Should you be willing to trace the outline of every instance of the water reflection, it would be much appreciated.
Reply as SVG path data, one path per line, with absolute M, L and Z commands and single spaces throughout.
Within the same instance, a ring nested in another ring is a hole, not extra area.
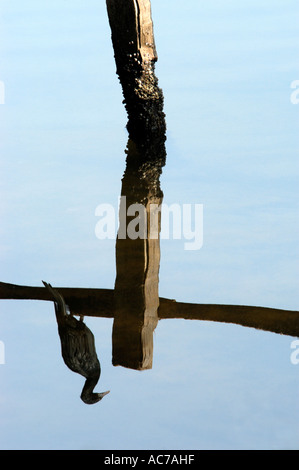
M 288 336 L 299 337 L 299 311 L 279 309 L 258 306 L 236 305 L 208 304 L 202 304 L 178 302 L 173 299 L 168 299 L 159 297 L 158 320 L 179 319 L 230 323 L 246 327 Z M 114 318 L 114 297 L 115 293 L 114 289 L 104 289 L 74 288 L 56 287 L 56 289 L 63 297 L 70 311 L 76 316 L 85 316 L 103 318 Z M 44 287 L 22 286 L 0 282 L 0 299 L 19 299 L 52 301 L 52 298 Z
M 166 158 L 165 143 L 166 124 L 163 109 L 163 93 L 159 87 L 154 67 L 157 59 L 151 14 L 150 1 L 120 3 L 107 0 L 107 6 L 117 72 L 122 88 L 128 119 L 127 128 L 129 135 L 126 153 L 126 168 L 122 181 L 119 215 L 119 227 L 116 244 L 116 277 L 114 293 L 114 318 L 112 340 L 113 364 L 142 370 L 152 368 L 153 346 L 153 332 L 158 322 L 158 312 L 159 302 L 158 283 L 160 256 L 159 235 L 161 226 L 159 209 L 163 198 L 159 179 Z
M 78 321 L 71 313 L 67 311 L 67 306 L 62 296 L 57 290 L 53 289 L 51 285 L 43 281 L 44 286 L 52 297 L 54 302 L 56 318 L 61 345 L 61 352 L 64 362 L 70 369 L 86 378 L 82 391 L 81 398 L 85 404 L 94 404 L 100 401 L 109 391 L 99 393 L 95 393 L 94 389 L 98 382 L 101 374 L 101 369 L 96 350 L 94 336 L 90 329 L 83 323 L 83 315 Z
M 159 236 L 161 224 L 160 207 L 164 196 L 160 184 L 160 176 L 166 161 L 165 140 L 166 125 L 163 109 L 163 95 L 155 75 L 154 65 L 157 59 L 149 0 L 120 2 L 113 0 L 107 0 L 107 8 L 111 30 L 117 71 L 123 91 L 124 101 L 128 116 L 127 128 L 129 136 L 126 152 L 126 167 L 122 181 L 121 200 L 119 211 L 119 228 L 116 244 L 116 277 L 114 289 L 89 289 L 53 287 L 46 283 L 44 287 L 31 287 L 0 283 L 0 299 L 38 299 L 54 302 L 63 359 L 70 369 L 86 377 L 81 397 L 85 403 L 95 403 L 108 392 L 97 394 L 93 391 L 100 377 L 100 364 L 96 354 L 93 334 L 82 321 L 74 318 L 88 316 L 113 318 L 112 341 L 112 364 L 139 370 L 151 368 L 153 363 L 153 333 L 159 321 L 173 318 L 231 323 L 289 336 L 299 336 L 299 312 L 259 307 L 228 305 L 214 305 L 182 303 L 158 297 L 160 251 Z M 130 229 L 137 237 L 127 236 Z M 72 315 L 67 313 L 67 307 Z
M 128 163 L 122 182 L 121 200 L 119 212 L 119 227 L 116 245 L 116 278 L 114 292 L 114 319 L 112 341 L 113 339 L 113 364 L 139 369 L 146 369 L 152 367 L 153 341 L 153 332 L 158 322 L 159 293 L 158 289 L 159 279 L 160 251 L 159 236 L 161 224 L 161 216 L 160 209 L 163 197 L 159 182 L 161 160 L 158 159 L 150 165 L 145 166 L 136 163 L 132 166 Z M 127 163 L 132 159 L 139 160 L 141 150 L 133 141 L 129 140 L 127 158 Z

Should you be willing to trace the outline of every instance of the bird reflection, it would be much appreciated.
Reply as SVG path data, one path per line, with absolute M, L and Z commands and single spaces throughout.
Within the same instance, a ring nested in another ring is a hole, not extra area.
M 98 359 L 95 347 L 95 343 L 93 334 L 83 321 L 83 316 L 78 320 L 70 313 L 68 313 L 66 304 L 62 295 L 49 284 L 43 281 L 43 283 L 54 300 L 55 311 L 61 345 L 62 356 L 65 363 L 70 369 L 86 378 L 82 391 L 81 396 L 82 401 L 87 404 L 94 404 L 100 401 L 109 391 L 99 393 L 95 393 L 94 389 L 98 382 L 100 377 L 101 371 L 100 363 Z

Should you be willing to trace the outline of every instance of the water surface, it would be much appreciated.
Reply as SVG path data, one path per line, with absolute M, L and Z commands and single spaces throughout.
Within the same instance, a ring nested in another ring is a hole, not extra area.
M 186 252 L 183 239 L 160 239 L 158 297 L 186 304 L 239 305 L 298 311 L 298 107 L 291 102 L 291 83 L 298 78 L 298 6 L 293 0 L 286 5 L 278 1 L 268 2 L 210 2 L 208 6 L 192 0 L 187 6 L 174 1 L 171 5 L 152 0 L 152 10 L 158 59 L 155 70 L 163 93 L 167 128 L 166 161 L 159 179 L 164 204 L 204 204 L 204 242 L 200 250 Z M 178 318 L 160 318 L 153 330 L 152 366 L 143 371 L 112 364 L 114 318 L 85 316 L 85 322 L 93 332 L 102 372 L 97 389 L 111 391 L 101 402 L 87 407 L 80 399 L 84 378 L 68 370 L 62 360 L 53 303 L 39 300 L 2 299 L 0 339 L 5 347 L 5 364 L 0 364 L 1 449 L 298 449 L 298 420 L 299 364 L 291 362 L 292 344 L 298 334 L 280 334 L 234 323 Z M 99 240 L 96 236 L 96 207 L 104 203 L 117 208 L 126 166 L 127 118 L 121 87 L 117 76 L 106 6 L 92 0 L 87 3 L 31 2 L 1 2 L 2 42 L 1 80 L 5 83 L 5 104 L 1 106 L 1 282 L 43 288 L 42 279 L 60 287 L 114 290 L 117 272 L 115 240 Z

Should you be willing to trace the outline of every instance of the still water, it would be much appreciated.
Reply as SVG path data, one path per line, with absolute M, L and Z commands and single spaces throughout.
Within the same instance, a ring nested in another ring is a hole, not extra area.
M 1 106 L 1 166 L 0 369 L 0 449 L 299 449 L 298 236 L 298 113 L 296 83 L 299 78 L 297 29 L 299 8 L 294 0 L 289 3 L 254 1 L 203 4 L 194 0 L 186 4 L 151 1 L 154 34 L 152 38 L 148 11 L 139 10 L 139 44 L 122 57 L 110 35 L 115 26 L 124 45 L 122 15 L 109 17 L 105 3 L 75 1 L 70 5 L 55 1 L 4 2 L 1 6 L 1 79 L 5 97 Z M 110 393 L 93 405 L 79 399 L 86 380 L 63 362 L 57 316 L 69 308 L 82 328 L 86 349 L 94 359 L 92 336 L 102 372 L 93 391 Z M 158 213 L 153 237 L 117 237 L 112 222 L 119 217 L 119 231 L 131 224 L 134 233 L 148 233 L 150 205 L 178 208 L 182 217 L 166 230 L 167 212 Z M 138 220 L 122 211 L 124 200 L 127 208 L 136 203 L 145 209 Z M 190 209 L 191 219 L 184 218 L 183 207 Z M 54 294 L 45 287 L 42 281 L 53 285 Z M 104 207 L 110 215 L 102 225 Z M 145 60 L 158 58 L 154 68 Z

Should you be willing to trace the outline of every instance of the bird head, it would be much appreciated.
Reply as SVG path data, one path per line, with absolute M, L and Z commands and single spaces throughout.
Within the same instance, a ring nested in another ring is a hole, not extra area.
M 86 404 L 94 404 L 100 401 L 103 397 L 109 393 L 111 392 L 109 391 L 107 391 L 105 392 L 98 393 L 84 394 L 82 392 L 81 397 L 82 401 Z

